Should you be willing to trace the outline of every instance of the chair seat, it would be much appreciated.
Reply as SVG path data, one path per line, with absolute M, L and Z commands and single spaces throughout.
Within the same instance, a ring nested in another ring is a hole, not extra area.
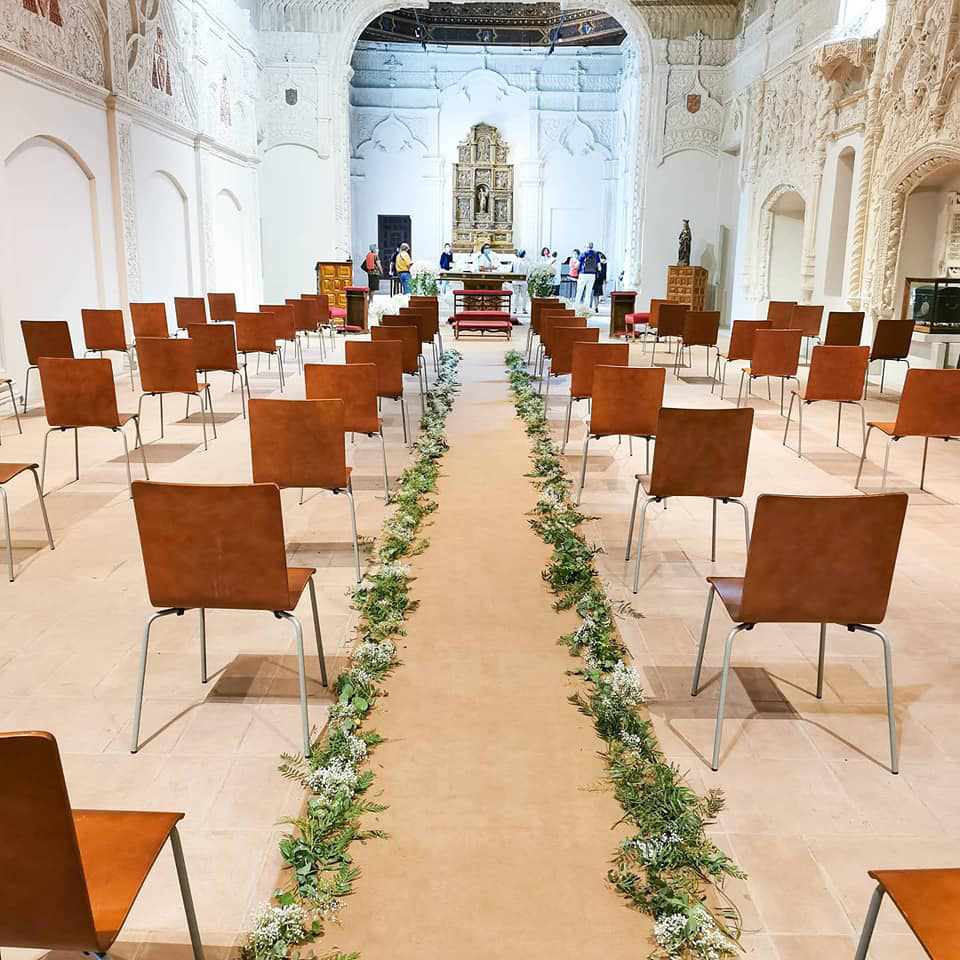
M 960 909 L 960 868 L 943 868 L 939 869 L 894 870 L 869 871 L 869 875 L 881 885 L 894 903 L 929 956 L 935 960 L 946 960 L 956 956 L 956 918 Z
M 889 436 L 894 436 L 895 422 L 888 422 L 868 421 L 868 427 L 872 427 L 877 429 Z
M 626 314 L 624 320 L 626 326 L 633 326 L 638 323 L 643 324 L 648 324 L 650 317 L 649 311 L 645 313 L 639 312 L 635 313 Z
M 838 397 L 816 396 L 809 399 L 806 395 L 806 388 L 800 389 L 795 388 L 791 390 L 791 394 L 799 398 L 801 401 L 809 403 L 821 401 L 832 403 L 856 403 L 860 402 L 860 397 Z M 890 427 L 894 426 L 891 422 Z
M 744 578 L 718 577 L 708 577 L 708 582 L 713 586 L 723 603 L 731 619 L 735 621 L 739 621 L 739 613 L 742 601 Z
M 37 468 L 37 464 L 17 463 L 0 463 L 0 484 L 5 484 L 20 474 L 28 470 Z
M 310 577 L 316 573 L 316 568 L 311 568 L 287 567 L 288 583 L 288 587 L 290 595 L 287 612 L 294 610 L 297 605 L 304 590 L 305 590 Z
M 183 818 L 183 813 L 73 810 L 73 815 L 80 855 L 87 884 L 100 949 L 103 953 L 113 944 L 148 874 L 177 822 Z
M 346 309 L 341 307 L 333 306 L 329 308 L 329 316 L 333 318 L 346 319 Z

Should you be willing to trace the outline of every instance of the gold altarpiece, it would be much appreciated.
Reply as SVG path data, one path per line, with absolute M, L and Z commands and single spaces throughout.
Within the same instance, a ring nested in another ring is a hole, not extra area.
M 499 131 L 491 125 L 481 123 L 472 127 L 469 136 L 458 145 L 458 162 L 454 165 L 453 251 L 471 253 L 479 250 L 488 241 L 496 252 L 513 252 L 513 204 L 514 171 L 509 159 L 509 147 L 501 138 Z

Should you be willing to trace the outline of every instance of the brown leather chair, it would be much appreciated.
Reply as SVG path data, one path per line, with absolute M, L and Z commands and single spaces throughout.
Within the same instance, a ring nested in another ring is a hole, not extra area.
M 130 312 L 135 341 L 144 338 L 166 338 L 170 336 L 166 314 L 165 303 L 130 303 Z
M 742 400 L 744 378 L 747 377 L 747 396 L 750 397 L 750 387 L 753 380 L 764 377 L 768 379 L 768 399 L 771 399 L 769 378 L 774 377 L 781 379 L 780 415 L 783 415 L 784 384 L 787 379 L 796 380 L 799 386 L 798 372 L 802 335 L 801 330 L 775 329 L 755 331 L 750 365 L 742 369 L 737 401 L 738 408 Z
M 0 855 L 0 944 L 43 951 L 69 951 L 104 958 L 113 946 L 146 879 L 169 838 L 177 872 L 194 960 L 203 960 L 203 951 L 177 823 L 185 816 L 181 813 L 85 810 L 71 808 L 56 739 L 46 731 L 0 732 L 0 832 L 4 839 Z
M 140 482 L 134 483 L 134 503 L 150 602 L 157 610 L 145 623 L 130 752 L 137 753 L 150 631 L 155 620 L 191 609 L 200 610 L 201 680 L 207 682 L 205 610 L 212 609 L 267 611 L 291 623 L 296 636 L 304 756 L 310 756 L 311 748 L 302 627 L 294 612 L 305 589 L 309 589 L 323 687 L 328 686 L 313 578 L 316 569 L 287 566 L 280 493 L 275 484 L 206 485 Z
M 331 490 L 334 494 L 345 493 L 349 503 L 352 526 L 356 581 L 360 584 L 361 576 L 356 514 L 351 478 L 352 468 L 346 466 L 344 402 L 338 399 L 310 400 L 257 399 L 251 401 L 250 434 L 253 483 L 275 483 L 280 489 L 300 487 L 300 505 L 306 488 Z
M 686 304 L 671 302 L 666 302 L 659 305 L 655 330 L 655 338 L 651 355 L 651 365 L 655 363 L 656 347 L 661 340 L 665 341 L 669 348 L 669 341 L 673 340 L 677 351 L 682 340 L 685 321 L 689 308 Z
M 382 456 L 385 499 L 389 504 L 390 498 L 388 472 L 382 421 L 378 412 L 377 367 L 372 363 L 351 363 L 347 364 L 305 364 L 305 393 L 308 400 L 340 399 L 344 405 L 344 431 L 353 437 L 358 433 L 371 437 L 379 436 Z
M 206 302 L 202 297 L 175 297 L 174 302 L 177 328 L 178 332 L 187 331 L 191 325 L 207 324 Z
M 371 340 L 378 341 L 399 339 L 403 345 L 403 371 L 405 375 L 417 376 L 421 402 L 421 411 L 425 413 L 425 400 L 427 377 L 426 364 L 421 352 L 422 337 L 421 326 L 414 321 L 418 319 L 422 321 L 423 317 L 382 315 L 379 326 L 370 327 Z
M 25 378 L 22 410 L 26 413 L 27 405 L 27 397 L 31 372 L 38 369 L 38 361 L 40 357 L 48 357 L 66 359 L 74 359 L 74 352 L 69 327 L 66 321 L 43 321 L 23 320 L 20 325 L 29 366 Z M 12 397 L 12 385 L 10 389 Z
M 565 446 L 569 441 L 573 401 L 592 400 L 594 368 L 599 365 L 629 367 L 629 345 L 625 343 L 591 343 L 582 341 L 572 343 L 570 394 L 567 405 L 564 436 L 561 453 L 565 453 Z
M 321 313 L 317 302 L 301 298 L 297 299 L 287 298 L 285 304 L 293 308 L 294 318 L 294 326 L 296 334 L 309 346 L 309 338 L 310 334 L 317 334 L 319 343 L 321 360 L 325 359 L 325 352 L 324 339 L 320 329 Z M 302 358 L 302 348 L 300 352 Z
M 633 504 L 626 545 L 625 560 L 629 561 L 636 513 L 641 487 L 646 495 L 641 507 L 633 594 L 638 592 L 640 565 L 643 544 L 645 515 L 649 504 L 664 502 L 671 497 L 694 497 L 711 499 L 712 505 L 711 563 L 716 560 L 717 502 L 738 504 L 743 511 L 746 546 L 749 550 L 750 533 L 748 508 L 741 499 L 744 489 L 753 419 L 753 409 L 695 409 L 661 408 L 658 420 L 652 473 L 648 476 L 637 474 Z
M 400 340 L 372 341 L 348 341 L 345 345 L 345 363 L 375 364 L 377 371 L 377 396 L 381 399 L 392 399 L 400 403 L 404 443 L 410 443 L 408 436 L 407 411 L 403 388 L 403 347 Z
M 297 363 L 302 374 L 303 360 L 300 339 L 298 338 L 295 323 L 295 315 L 293 307 L 287 304 L 261 304 L 259 309 L 262 314 L 273 316 L 276 326 L 276 341 L 293 344 L 296 364 Z
M 855 487 L 859 486 L 871 430 L 876 429 L 888 437 L 885 453 L 880 491 L 885 492 L 890 448 L 893 443 L 905 437 L 923 437 L 924 443 L 919 489 L 924 490 L 924 485 L 929 439 L 934 438 L 946 441 L 960 439 L 960 370 L 912 369 L 907 372 L 895 422 L 868 421 Z
M 821 342 L 820 334 L 824 309 L 822 305 L 799 304 L 794 307 L 790 325 L 790 329 L 799 329 L 807 343 L 807 358 L 809 363 L 809 354 L 811 341 Z
M 662 305 L 672 302 L 665 299 L 651 299 L 643 332 L 643 341 L 642 350 L 646 353 L 646 347 L 649 334 L 657 329 L 659 321 L 659 310 Z M 638 321 L 635 315 L 633 321 L 628 324 L 632 332 L 632 340 L 636 342 Z
M 831 311 L 828 317 L 824 341 L 825 346 L 859 346 L 861 342 L 864 317 L 864 313 L 860 311 L 843 312 Z
M 741 632 L 761 623 L 820 624 L 817 697 L 822 698 L 826 624 L 837 624 L 878 637 L 883 644 L 892 773 L 898 770 L 892 670 L 889 642 L 882 632 L 868 624 L 881 624 L 885 615 L 908 499 L 903 493 L 874 496 L 818 497 L 762 495 L 758 498 L 744 577 L 708 577 L 709 589 L 691 695 L 697 695 L 714 594 L 718 594 L 735 625 L 726 638 L 712 764 L 714 771 L 718 768 L 724 708 L 733 640 Z
M 872 870 L 867 874 L 878 883 L 869 906 L 854 960 L 866 960 L 872 936 L 884 894 L 889 896 L 931 960 L 953 960 L 957 954 L 956 918 L 960 913 L 960 868 Z
M 233 322 L 237 311 L 236 298 L 234 293 L 207 293 L 209 308 L 210 321 L 214 323 L 223 322 Z
M 37 464 L 19 463 L 0 463 L 0 503 L 2 503 L 4 526 L 7 548 L 8 570 L 9 581 L 14 583 L 14 573 L 12 539 L 12 533 L 7 496 L 4 487 L 9 481 L 26 472 L 31 472 L 36 486 L 38 498 L 50 549 L 54 550 L 54 544 L 39 480 L 37 473 Z
M 684 318 L 684 323 L 675 368 L 676 376 L 679 380 L 681 362 L 684 357 L 685 350 L 690 349 L 690 364 L 692 368 L 692 347 L 697 346 L 704 346 L 706 350 L 706 376 L 710 377 L 710 363 L 709 350 L 714 349 L 719 356 L 719 349 L 717 344 L 720 322 L 720 311 L 688 311 Z
M 727 367 L 730 362 L 751 360 L 755 333 L 759 330 L 771 330 L 771 320 L 737 320 L 732 323 L 731 335 L 726 354 L 721 353 L 718 349 L 711 389 L 712 394 L 720 372 L 720 364 L 723 360 L 720 400 L 724 396 Z
M 656 436 L 658 416 L 663 403 L 665 368 L 643 368 L 599 365 L 594 368 L 592 388 L 593 392 L 591 414 L 586 426 L 579 482 L 575 503 L 579 505 L 585 482 L 588 447 L 591 437 L 625 436 L 629 438 L 631 455 L 633 436 L 646 439 L 646 471 L 650 470 L 650 440 Z
M 257 354 L 258 362 L 257 372 L 259 372 L 259 359 L 262 354 L 277 358 L 280 382 L 280 389 L 282 393 L 285 384 L 282 366 L 282 359 L 276 336 L 276 320 L 271 314 L 253 312 L 237 312 L 234 321 L 238 353 L 242 356 L 246 369 L 248 353 Z
M 438 296 L 411 295 L 409 299 L 409 306 L 412 308 L 418 307 L 423 308 L 430 319 L 434 337 L 436 341 L 436 351 L 439 358 L 443 351 L 439 320 L 439 300 Z
M 336 339 L 335 337 L 337 326 L 334 324 L 329 304 L 329 297 L 324 294 L 319 294 L 312 293 L 308 294 L 303 294 L 303 298 L 309 300 L 316 302 L 320 317 L 320 328 L 328 331 L 332 346 L 335 346 Z
M 534 376 L 542 376 L 545 361 L 549 355 L 547 344 L 543 341 L 549 337 L 549 328 L 556 323 L 566 326 L 586 326 L 586 317 L 577 317 L 574 310 L 563 307 L 546 306 L 541 308 L 538 333 L 539 339 L 534 360 Z
M 85 346 L 85 354 L 98 353 L 101 357 L 104 352 L 119 352 L 126 356 L 130 369 L 131 388 L 135 390 L 134 376 L 135 356 L 133 345 L 127 343 L 122 311 L 106 309 L 81 309 Z
M 142 392 L 138 406 L 138 418 L 142 420 L 142 404 L 145 397 L 159 397 L 160 426 L 160 437 L 164 438 L 163 397 L 169 394 L 184 394 L 186 398 L 185 418 L 189 416 L 189 402 L 191 397 L 197 397 L 200 402 L 204 444 L 204 450 L 208 449 L 207 424 L 208 411 L 215 439 L 217 434 L 209 382 L 199 382 L 197 374 L 199 368 L 195 344 L 191 339 L 167 339 L 145 338 L 138 343 Z
M 881 361 L 880 394 L 883 391 L 886 361 L 896 361 L 905 363 L 909 371 L 910 365 L 908 358 L 914 332 L 914 325 L 911 320 L 879 319 L 876 324 L 873 344 L 870 354 L 870 362 Z
M 867 369 L 869 349 L 865 347 L 852 347 L 816 346 L 813 351 L 806 386 L 802 389 L 792 389 L 782 445 L 786 445 L 794 401 L 799 398 L 798 411 L 798 457 L 802 457 L 802 431 L 804 406 L 817 401 L 837 402 L 838 406 L 836 444 L 839 449 L 841 416 L 844 404 L 853 404 L 860 408 L 862 427 L 862 440 L 865 435 L 865 417 L 861 401 Z
M 790 329 L 792 325 L 794 308 L 798 305 L 796 301 L 775 301 L 771 300 L 768 304 L 767 319 L 771 324 L 771 329 Z
M 235 327 L 233 323 L 212 325 L 203 323 L 188 326 L 188 335 L 194 347 L 197 372 L 203 376 L 215 371 L 229 372 L 232 374 L 231 389 L 233 389 L 236 378 L 240 378 L 241 405 L 242 415 L 246 419 L 246 406 L 244 398 L 244 388 L 249 400 L 249 386 L 246 363 L 240 361 L 237 347 Z
M 546 376 L 545 404 L 548 400 L 551 378 L 567 375 L 572 375 L 573 347 L 575 343 L 599 343 L 600 328 L 596 327 L 591 328 L 584 326 L 554 326 L 551 332 L 551 354 L 549 372 Z
M 328 319 L 325 321 L 320 303 L 316 298 L 305 294 L 299 300 L 305 310 L 312 328 L 310 332 L 316 332 L 320 343 L 321 358 L 325 359 L 326 353 L 326 348 L 324 344 L 324 331 L 328 325 Z M 308 346 L 310 333 L 305 331 L 304 336 Z
M 141 437 L 138 414 L 118 413 L 116 391 L 111 361 L 101 358 L 69 359 L 40 357 L 38 363 L 48 428 L 44 436 L 40 475 L 41 492 L 44 487 L 48 440 L 51 432 L 73 430 L 75 439 L 75 480 L 79 480 L 79 429 L 89 427 L 104 428 L 120 434 L 123 443 L 128 483 L 132 494 L 132 482 L 128 444 L 123 428 L 130 420 L 134 423 L 137 444 L 141 452 L 145 475 L 149 480 L 149 472 Z
M 530 322 L 528 326 L 526 343 L 524 351 L 526 355 L 526 363 L 531 363 L 533 340 L 535 336 L 539 337 L 540 331 L 540 320 L 542 309 L 552 307 L 561 308 L 561 303 L 558 297 L 538 298 L 533 297 L 531 301 L 530 312 Z

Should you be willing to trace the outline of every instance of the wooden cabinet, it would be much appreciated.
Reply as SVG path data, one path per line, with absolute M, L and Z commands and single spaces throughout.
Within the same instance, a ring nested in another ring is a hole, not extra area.
M 708 271 L 704 268 L 695 266 L 668 266 L 667 301 L 686 304 L 694 311 L 706 311 L 706 300 Z
M 610 315 L 611 319 L 610 326 L 610 337 L 625 336 L 627 332 L 625 317 L 629 314 L 635 312 L 636 291 L 613 291 L 610 295 Z
M 353 266 L 352 261 L 321 261 L 316 263 L 317 293 L 328 295 L 330 307 L 346 308 L 346 288 L 353 285 Z

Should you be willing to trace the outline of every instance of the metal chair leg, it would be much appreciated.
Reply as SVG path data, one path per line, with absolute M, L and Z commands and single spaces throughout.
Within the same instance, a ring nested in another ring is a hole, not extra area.
M 728 503 L 734 503 L 738 505 L 742 508 L 744 516 L 745 544 L 747 552 L 749 552 L 750 540 L 750 530 L 749 513 L 747 505 L 741 500 L 737 498 L 728 498 L 723 502 Z
M 716 562 L 716 549 L 717 515 L 717 502 L 716 498 L 712 498 L 712 523 L 711 528 L 712 532 L 711 537 L 711 562 Z
M 23 433 L 20 417 L 14 392 L 12 382 L 8 381 L 7 385 L 10 395 L 11 402 L 15 415 L 19 434 Z
M 170 841 L 176 867 L 179 885 L 189 932 L 194 960 L 205 960 L 192 896 L 180 837 L 176 825 L 170 832 Z
M 625 555 L 624 560 L 629 562 L 631 551 L 632 538 L 635 524 L 635 519 L 641 485 L 640 479 L 636 481 L 628 533 L 626 541 Z
M 924 442 L 921 471 L 920 486 L 922 492 L 924 489 L 925 473 L 927 460 L 929 437 L 925 437 Z
M 201 682 L 205 684 L 208 682 L 207 659 L 206 633 L 205 612 L 205 608 L 199 608 L 200 628 L 200 643 L 201 665 Z
M 174 608 L 170 608 L 155 613 L 149 617 L 144 627 L 140 669 L 135 700 L 131 746 L 131 753 L 136 754 L 138 750 L 138 743 L 142 709 L 142 705 L 147 661 L 150 632 L 153 624 L 156 620 L 173 614 L 182 615 L 184 610 Z
M 639 522 L 639 527 L 633 586 L 633 593 L 637 595 L 639 586 L 640 564 L 642 553 L 643 541 L 645 526 L 645 515 L 650 503 L 655 502 L 657 498 L 651 497 L 647 497 L 641 507 Z
M 748 624 L 738 624 L 729 632 L 725 645 L 724 657 L 715 733 L 713 753 L 711 767 L 715 772 L 718 768 L 722 733 L 722 729 L 731 655 L 733 641 L 738 633 L 748 628 Z
M 561 454 L 565 454 L 565 447 L 569 440 L 571 422 L 573 398 L 572 394 L 568 401 L 566 413 L 564 435 L 561 450 Z
M 296 636 L 301 712 L 301 716 L 303 743 L 303 757 L 309 757 L 312 752 L 309 721 L 302 627 L 298 618 L 293 614 L 282 611 L 275 611 L 275 617 L 286 620 L 293 626 Z
M 0 501 L 2 501 L 2 507 L 7 550 L 8 568 L 8 577 L 10 583 L 14 582 L 14 573 L 11 526 L 9 516 L 8 500 L 6 492 L 2 486 L 0 486 Z
M 55 549 L 54 542 L 42 492 L 39 478 L 35 467 L 30 467 L 29 469 L 33 477 L 37 491 L 39 503 L 49 545 L 51 550 Z
M 585 435 L 582 456 L 582 460 L 578 488 L 575 501 L 575 506 L 579 506 L 585 482 L 585 477 L 588 449 L 590 436 L 589 429 Z
M 826 632 L 826 623 L 820 623 L 819 649 L 818 664 L 817 690 L 816 695 L 818 699 L 822 699 L 823 687 L 824 667 Z
M 390 503 L 390 497 L 389 484 L 385 444 L 382 427 L 382 425 L 379 431 L 379 436 L 381 447 L 385 497 L 385 503 Z
M 889 455 L 892 444 L 896 438 L 894 437 L 889 438 L 886 446 L 881 483 L 881 493 L 885 493 L 888 468 Z
M 878 884 L 871 898 L 855 956 L 855 960 L 867 960 L 867 954 L 885 891 L 883 887 Z
M 855 482 L 855 489 L 859 488 L 862 471 L 866 456 L 869 437 L 873 426 L 868 426 L 863 441 L 863 447 L 857 475 Z
M 786 447 L 789 426 L 792 418 L 792 412 L 795 396 L 791 394 L 790 404 L 789 404 L 784 433 L 782 441 L 782 445 Z
M 738 409 L 741 403 L 741 399 L 743 388 L 744 378 L 746 374 L 745 370 L 741 372 L 740 384 L 738 391 L 737 401 L 736 405 Z
M 359 584 L 361 580 L 360 559 L 359 554 L 358 535 L 355 505 L 352 489 L 344 491 L 348 499 L 350 508 L 352 527 L 355 562 L 356 582 Z
M 699 684 L 706 641 L 708 633 L 715 591 L 712 584 L 708 586 L 708 595 L 706 603 L 705 612 L 701 632 L 699 648 L 691 689 L 691 697 L 697 697 L 699 690 Z
M 148 465 L 142 440 L 138 417 L 133 417 L 137 442 L 140 450 L 145 473 L 145 477 L 148 481 L 150 479 Z
M 798 404 L 798 458 L 802 458 L 802 438 L 803 416 L 804 401 L 801 399 Z M 792 402 L 793 394 L 791 394 L 791 404 Z
M 120 433 L 122 439 L 125 457 L 125 462 L 128 481 L 128 486 L 131 500 L 133 498 L 132 487 L 132 477 L 130 465 L 129 450 L 125 433 L 121 427 L 113 428 Z
M 205 389 L 208 411 L 214 439 L 217 439 L 217 432 L 211 393 L 209 383 L 208 383 Z
M 412 433 L 412 431 L 408 431 L 408 413 L 405 398 L 402 394 L 399 399 L 401 408 L 404 442 L 408 444 L 412 448 L 413 443 L 412 439 L 408 439 L 408 433 Z
M 250 390 L 248 374 L 248 367 L 245 361 L 243 364 L 243 381 L 241 385 L 241 397 L 242 413 L 244 420 L 247 417 L 245 404 L 243 398 L 243 393 L 244 385 L 246 388 L 247 400 L 249 403 L 250 397 Z
M 201 404 L 201 418 L 204 446 L 204 451 L 208 450 L 207 423 L 203 400 L 201 395 L 197 394 Z
M 30 378 L 30 373 L 38 368 L 34 365 L 28 366 L 25 376 L 24 389 L 22 404 L 22 409 L 23 413 L 26 413 L 27 407 L 27 402 Z
M 313 577 L 311 577 L 308 582 L 317 647 L 318 657 L 321 669 L 321 682 L 324 687 L 328 686 L 327 674 L 318 613 L 315 588 Z
M 892 667 L 892 655 L 889 640 L 883 632 L 876 628 L 859 624 L 847 625 L 851 631 L 861 631 L 877 637 L 881 640 L 883 648 L 889 735 L 891 766 L 891 773 L 898 774 L 898 754 L 896 736 L 896 724 Z

